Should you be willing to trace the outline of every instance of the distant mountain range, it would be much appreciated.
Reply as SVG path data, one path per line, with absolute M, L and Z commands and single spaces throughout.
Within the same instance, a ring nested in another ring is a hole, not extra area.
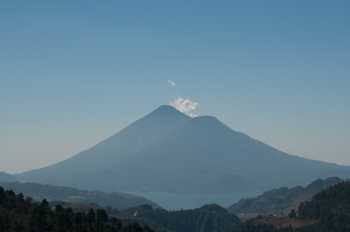
M 290 213 L 292 209 L 297 210 L 300 203 L 306 201 L 311 200 L 314 195 L 334 185 L 342 182 L 343 180 L 339 178 L 335 177 L 331 177 L 323 180 L 319 179 L 313 182 L 305 187 L 299 186 L 291 188 L 284 187 L 271 190 L 264 193 L 263 194 L 253 198 L 242 199 L 228 208 L 229 212 L 238 215 L 243 219 L 254 217 L 258 215 L 271 215 L 286 216 Z
M 14 176 L 10 174 L 4 172 L 0 172 L 0 182 L 9 182 L 16 181 L 17 178 Z
M 19 174 L 17 178 L 23 181 L 36 182 L 94 190 L 143 193 L 144 192 L 161 192 L 181 194 L 211 194 L 213 203 L 217 194 L 228 194 L 262 192 L 280 186 L 289 186 L 304 185 L 318 178 L 326 178 L 331 176 L 350 177 L 350 168 L 334 164 L 306 159 L 285 153 L 252 138 L 244 134 L 233 130 L 212 116 L 204 116 L 192 118 L 169 106 L 162 106 L 151 113 L 133 123 L 121 131 L 91 148 L 76 155 L 71 158 L 47 167 Z
M 96 204 L 100 207 L 111 207 L 115 209 L 122 210 L 129 208 L 135 207 L 146 204 L 154 207 L 158 207 L 155 203 L 146 199 L 145 198 L 129 194 L 121 193 L 105 193 L 98 191 L 85 191 L 72 188 L 64 187 L 60 187 L 49 185 L 45 185 L 33 183 L 5 182 L 0 182 L 0 186 L 6 189 L 11 190 L 15 192 L 22 193 L 26 196 L 30 197 L 37 201 L 45 199 L 51 202 L 59 201 L 60 202 L 70 203 L 80 205 L 86 204 L 87 205 L 92 204 Z

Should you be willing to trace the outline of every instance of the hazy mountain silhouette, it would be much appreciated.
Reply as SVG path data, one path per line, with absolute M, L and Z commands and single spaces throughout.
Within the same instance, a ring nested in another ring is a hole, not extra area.
M 252 138 L 242 133 L 234 131 L 214 117 L 207 116 L 191 118 L 169 106 L 161 106 L 156 110 L 137 121 L 113 136 L 98 144 L 92 148 L 57 164 L 45 168 L 23 173 L 17 176 L 22 180 L 107 191 L 154 192 L 187 193 L 204 193 L 208 194 L 261 191 L 280 186 L 290 186 L 306 184 L 317 178 L 324 178 L 332 176 L 350 177 L 350 168 L 333 164 L 305 159 L 285 153 Z
M 12 175 L 5 172 L 0 172 L 0 182 L 9 182 L 16 181 L 16 177 Z
M 23 173 L 19 175 L 21 179 L 46 183 L 76 187 L 87 187 L 95 189 L 91 184 L 98 179 L 106 183 L 116 179 L 108 179 L 104 179 L 100 174 L 106 170 L 113 169 L 118 166 L 127 162 L 136 154 L 150 146 L 158 143 L 191 118 L 181 113 L 174 108 L 169 106 L 161 106 L 150 114 L 133 123 L 129 126 L 118 133 L 103 141 L 92 148 L 82 152 L 68 159 L 53 165 L 43 168 Z M 115 189 L 112 185 L 110 189 Z

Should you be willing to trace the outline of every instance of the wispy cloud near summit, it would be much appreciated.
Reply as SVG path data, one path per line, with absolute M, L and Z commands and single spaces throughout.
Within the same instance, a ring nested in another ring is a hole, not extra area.
M 176 85 L 176 83 L 174 81 L 170 80 L 167 81 L 170 86 L 175 87 Z
M 197 115 L 195 112 L 199 105 L 199 103 L 193 101 L 187 98 L 178 97 L 169 103 L 170 105 L 174 107 L 181 112 L 182 112 L 192 117 L 196 117 Z

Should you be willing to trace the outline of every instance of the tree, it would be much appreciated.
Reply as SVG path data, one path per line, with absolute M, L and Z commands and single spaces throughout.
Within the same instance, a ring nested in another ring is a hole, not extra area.
M 292 209 L 288 216 L 290 217 L 288 218 L 293 218 L 293 219 L 297 217 L 297 213 L 296 213 L 295 209 Z

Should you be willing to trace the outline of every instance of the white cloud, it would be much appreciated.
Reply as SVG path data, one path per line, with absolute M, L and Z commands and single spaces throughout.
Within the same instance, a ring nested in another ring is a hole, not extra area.
M 197 115 L 195 112 L 199 105 L 199 103 L 193 101 L 187 98 L 178 97 L 169 103 L 172 106 L 181 112 L 182 112 L 192 117 L 196 117 Z
M 175 87 L 176 85 L 176 83 L 174 81 L 170 80 L 167 81 L 170 86 Z

